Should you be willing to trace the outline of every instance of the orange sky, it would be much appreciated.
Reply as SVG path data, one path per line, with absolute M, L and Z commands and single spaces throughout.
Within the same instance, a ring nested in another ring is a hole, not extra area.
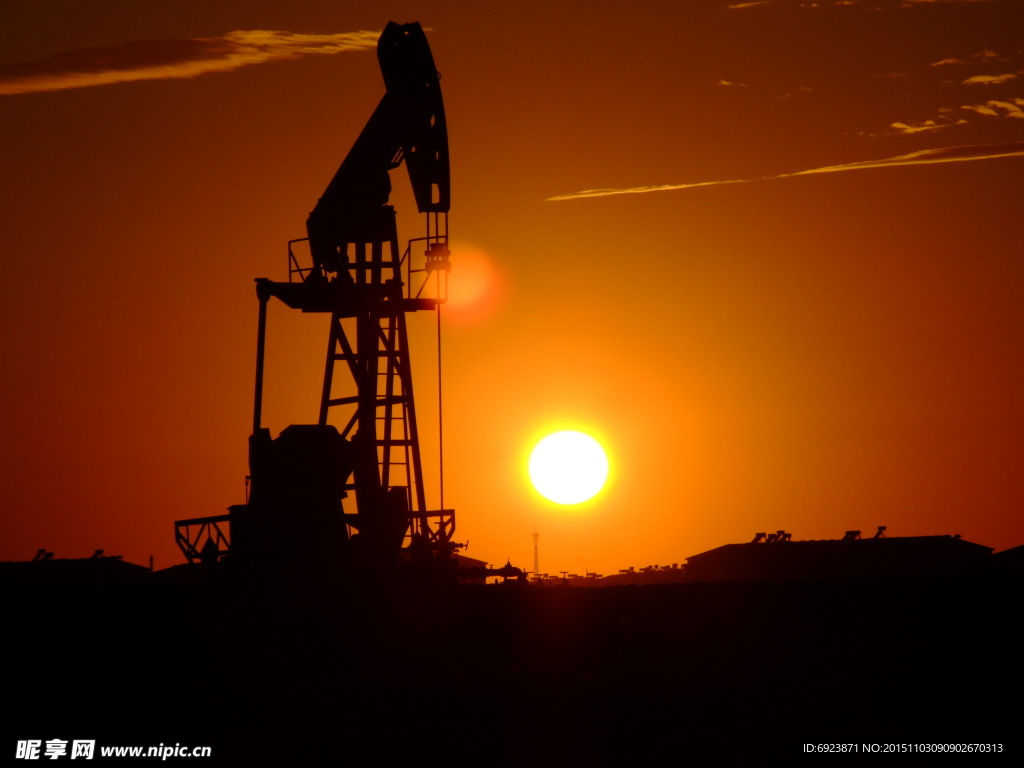
M 0 230 L 3 234 L 0 410 L 0 559 L 26 559 L 43 546 L 64 557 L 88 556 L 96 547 L 160 567 L 183 561 L 172 539 L 174 519 L 218 514 L 243 499 L 254 363 L 257 276 L 286 279 L 285 241 L 305 235 L 304 220 L 384 91 L 369 37 L 389 20 L 422 22 L 442 74 L 452 155 L 454 265 L 488 263 L 493 284 L 485 304 L 445 310 L 445 506 L 454 506 L 469 556 L 532 567 L 532 531 L 541 532 L 541 571 L 612 572 L 631 565 L 666 564 L 758 531 L 787 529 L 797 538 L 830 538 L 885 523 L 891 535 L 954 534 L 1000 549 L 1024 543 L 1024 264 L 1019 256 L 1024 238 L 1024 20 L 1018 2 L 677 2 L 365 3 L 185 2 L 163 10 L 135 2 L 55 4 L 9 0 L 0 9 Z M 270 312 L 265 423 L 273 429 L 316 420 L 327 320 L 293 315 L 279 303 Z M 605 442 L 613 462 L 609 487 L 597 500 L 569 512 L 541 501 L 528 485 L 524 463 L 532 442 L 555 427 L 588 430 Z M 430 498 L 437 499 L 434 317 L 412 317 L 413 357 Z M 394 178 L 402 239 L 422 234 L 403 171 Z M 637 192 L 580 198 L 575 193 L 596 189 Z

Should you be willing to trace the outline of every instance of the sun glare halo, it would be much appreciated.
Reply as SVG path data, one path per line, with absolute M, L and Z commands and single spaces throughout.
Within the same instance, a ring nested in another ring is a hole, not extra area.
M 609 468 L 607 456 L 599 443 L 589 435 L 576 431 L 559 431 L 544 438 L 534 447 L 529 460 L 529 476 L 536 490 L 547 499 L 561 505 L 573 505 L 582 503 L 594 497 L 603 487 L 607 479 Z

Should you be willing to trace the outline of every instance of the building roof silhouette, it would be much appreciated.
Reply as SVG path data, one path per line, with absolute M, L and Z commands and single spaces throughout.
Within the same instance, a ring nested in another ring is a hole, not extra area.
M 992 548 L 966 541 L 957 536 L 948 535 L 860 539 L 859 532 L 850 532 L 841 540 L 819 540 L 797 541 L 775 534 L 766 542 L 762 533 L 751 543 L 726 545 L 689 557 L 685 572 L 687 581 L 773 581 L 843 579 L 964 573 L 982 570 L 990 564 Z

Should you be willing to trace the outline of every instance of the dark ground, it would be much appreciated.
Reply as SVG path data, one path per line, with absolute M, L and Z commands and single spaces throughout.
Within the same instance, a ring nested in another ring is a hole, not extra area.
M 202 764 L 361 764 L 411 758 L 430 764 L 468 761 L 485 765 L 564 765 L 726 763 L 752 756 L 802 760 L 804 743 L 1003 743 L 1004 758 L 1020 760 L 1022 713 L 1021 577 L 994 574 L 958 579 L 764 584 L 677 584 L 578 589 L 501 585 L 471 587 L 301 590 L 217 584 L 90 588 L 7 589 L 1 593 L 5 619 L 3 751 L 13 757 L 16 739 L 92 739 L 107 745 L 210 744 L 215 758 Z M 950 755 L 973 763 L 979 756 Z

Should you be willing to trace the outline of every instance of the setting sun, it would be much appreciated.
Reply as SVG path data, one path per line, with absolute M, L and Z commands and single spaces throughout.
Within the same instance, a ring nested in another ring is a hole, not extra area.
M 566 505 L 578 504 L 588 500 L 597 494 L 605 484 L 609 469 L 607 456 L 599 443 L 588 435 L 574 431 L 561 431 L 547 436 L 533 449 L 529 462 L 529 474 L 534 487 L 542 496 L 556 503 Z

